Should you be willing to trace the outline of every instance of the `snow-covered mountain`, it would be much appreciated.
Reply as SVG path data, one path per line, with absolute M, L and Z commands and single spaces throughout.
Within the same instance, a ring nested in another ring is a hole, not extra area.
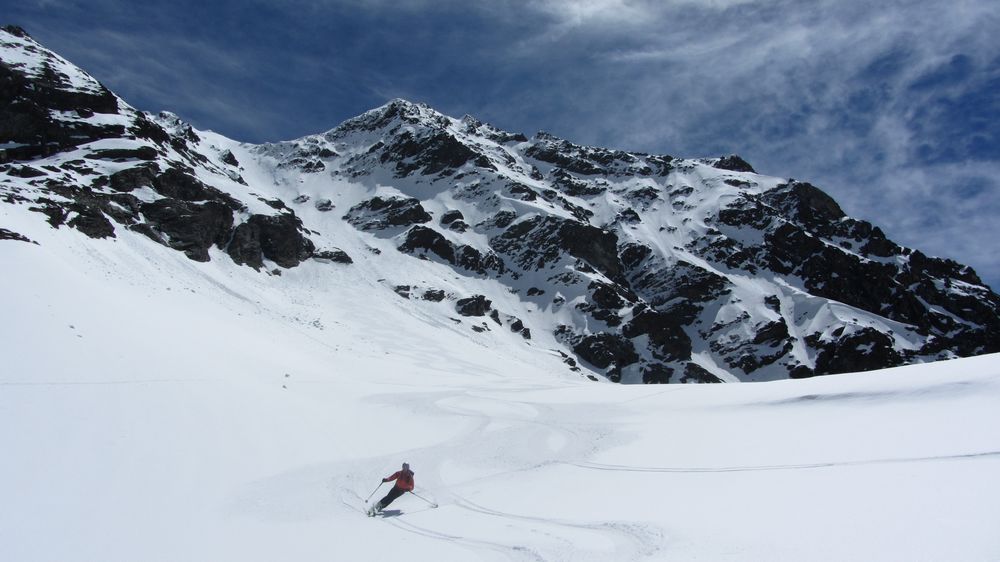
M 734 385 L 614 385 L 602 373 L 638 381 L 644 369 L 672 381 L 746 378 L 787 377 L 787 365 L 801 356 L 820 372 L 884 361 L 908 361 L 989 350 L 994 296 L 961 266 L 899 250 L 858 222 L 831 219 L 837 207 L 811 187 L 753 174 L 737 159 L 690 161 L 577 147 L 543 134 L 528 139 L 397 100 L 323 135 L 255 147 L 191 128 L 172 115 L 143 115 L 14 27 L 0 32 L 0 265 L 0 560 L 129 562 L 322 560 L 549 561 L 687 561 L 996 560 L 1000 547 L 1000 441 L 1000 353 L 833 377 Z M 884 316 L 813 293 L 825 266 L 832 272 L 820 290 L 837 291 L 847 274 L 874 276 L 856 291 L 876 298 L 907 282 L 918 308 L 889 304 Z M 414 467 L 417 495 L 404 495 L 377 518 L 365 517 L 366 498 L 379 499 L 402 461 Z M 756 370 L 726 361 L 770 353 L 778 358 Z M 825 229 L 866 232 L 864 243 Z M 820 362 L 830 345 L 852 348 Z M 901 277 L 874 287 L 893 267 Z M 864 342 L 892 337 L 892 349 Z
M 351 267 L 378 292 L 391 292 L 427 318 L 429 329 L 459 329 L 477 341 L 517 340 L 530 353 L 557 356 L 578 376 L 624 382 L 758 381 L 867 370 L 1000 351 L 1000 298 L 967 267 L 894 244 L 875 226 L 846 216 L 835 201 L 810 183 L 758 174 L 740 157 L 688 159 L 586 147 L 541 132 L 532 137 L 506 132 L 467 116 L 456 120 L 421 104 L 396 99 L 323 133 L 285 142 L 253 146 L 194 128 L 175 115 L 138 112 L 80 69 L 38 44 L 18 27 L 0 30 L 0 237 L 20 243 L 41 242 L 40 230 L 68 228 L 88 237 L 92 247 L 121 243 L 170 247 L 196 262 L 228 260 L 244 266 L 246 275 L 278 277 L 305 264 L 317 275 Z

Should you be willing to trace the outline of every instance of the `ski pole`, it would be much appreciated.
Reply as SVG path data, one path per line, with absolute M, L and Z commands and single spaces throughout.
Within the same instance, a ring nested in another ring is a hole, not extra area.
M 421 499 L 431 505 L 432 508 L 437 508 L 439 504 L 430 501 L 417 494 L 411 490 L 411 491 L 408 492 Z
M 371 498 L 378 490 L 384 482 L 381 482 L 371 494 L 366 498 L 365 503 L 367 503 Z

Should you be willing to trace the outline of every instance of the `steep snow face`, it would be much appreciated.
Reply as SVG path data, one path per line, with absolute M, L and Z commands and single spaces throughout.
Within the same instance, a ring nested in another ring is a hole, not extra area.
M 40 240 L 37 228 L 69 226 L 89 236 L 94 246 L 122 241 L 170 247 L 203 264 L 221 258 L 247 266 L 243 274 L 287 278 L 291 269 L 318 262 L 332 277 L 344 266 L 363 274 L 372 293 L 386 293 L 423 312 L 433 330 L 452 323 L 470 336 L 508 340 L 564 358 L 563 369 L 582 377 L 627 382 L 758 381 L 865 370 L 1000 350 L 1000 299 L 967 267 L 895 245 L 876 226 L 846 217 L 835 201 L 809 183 L 761 175 L 739 157 L 685 159 L 581 146 L 542 132 L 531 138 L 502 130 L 467 116 L 456 120 L 421 104 L 396 99 L 325 132 L 292 141 L 255 146 L 195 129 L 173 114 L 148 115 L 134 111 L 79 70 L 45 50 L 18 29 L 0 30 L 5 65 L 0 68 L 11 85 L 5 116 L 20 126 L 1 130 L 0 190 L 5 217 L 27 215 L 39 224 L 0 232 L 11 240 Z M 53 79 L 43 69 L 54 67 L 63 78 Z M 65 87 L 81 95 L 66 99 Z

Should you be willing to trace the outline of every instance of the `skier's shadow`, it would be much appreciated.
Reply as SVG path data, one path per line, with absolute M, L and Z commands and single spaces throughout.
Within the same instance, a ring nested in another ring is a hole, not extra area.
M 397 517 L 402 514 L 402 510 L 384 510 L 379 513 L 380 516 L 384 518 Z

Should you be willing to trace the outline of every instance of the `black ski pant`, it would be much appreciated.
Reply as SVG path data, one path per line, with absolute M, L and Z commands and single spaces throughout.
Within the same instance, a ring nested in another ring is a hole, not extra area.
M 396 499 L 408 491 L 394 486 L 386 496 L 379 501 L 377 505 L 377 509 L 382 509 L 389 505 Z

